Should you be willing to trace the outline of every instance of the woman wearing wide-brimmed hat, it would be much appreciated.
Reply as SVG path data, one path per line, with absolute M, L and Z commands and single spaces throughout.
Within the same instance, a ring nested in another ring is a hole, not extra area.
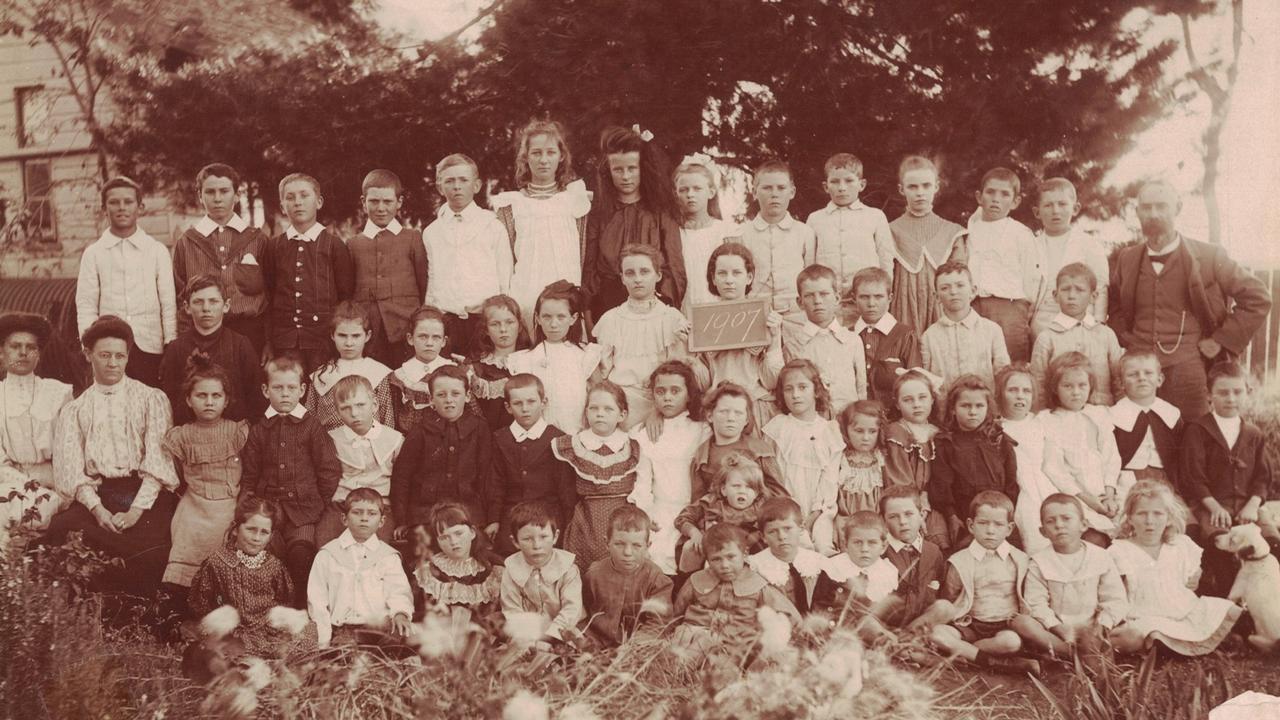
M 6 374 L 0 385 L 0 547 L 7 545 L 11 526 L 25 524 L 36 529 L 46 528 L 51 517 L 61 508 L 62 500 L 54 489 L 52 459 L 54 424 L 60 410 L 72 398 L 72 386 L 55 379 L 39 377 L 36 372 L 41 356 L 52 335 L 51 325 L 39 315 L 23 313 L 0 314 L 0 367 Z

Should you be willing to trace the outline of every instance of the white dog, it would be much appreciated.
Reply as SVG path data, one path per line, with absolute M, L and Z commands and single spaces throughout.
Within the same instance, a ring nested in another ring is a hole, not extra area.
M 1228 596 L 1229 601 L 1240 602 L 1248 610 L 1255 624 L 1255 634 L 1249 636 L 1248 641 L 1260 651 L 1269 652 L 1280 642 L 1280 563 L 1271 553 L 1258 525 L 1252 523 L 1232 527 L 1228 532 L 1218 536 L 1215 540 L 1216 548 L 1236 554 L 1242 563 Z

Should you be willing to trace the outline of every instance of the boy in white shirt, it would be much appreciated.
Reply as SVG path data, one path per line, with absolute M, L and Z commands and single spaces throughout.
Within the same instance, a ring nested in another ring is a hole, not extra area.
M 987 172 L 975 197 L 980 207 L 969 219 L 967 229 L 969 253 L 968 263 L 972 276 L 976 298 L 973 304 L 979 314 L 997 323 L 1002 329 L 1010 358 L 1016 362 L 1026 362 L 1030 356 L 1030 331 L 1031 299 L 1037 291 L 1040 280 L 1034 236 L 1030 229 L 1008 215 L 1022 202 L 1020 180 L 1016 173 L 1006 168 L 996 167 Z
M 172 263 L 168 249 L 138 226 L 138 218 L 144 210 L 141 187 L 128 177 L 116 177 L 105 183 L 101 193 L 102 206 L 108 217 L 109 227 L 97 240 L 86 248 L 81 258 L 76 294 L 78 332 L 81 336 L 102 315 L 115 315 L 126 321 L 134 332 L 134 343 L 126 370 L 128 376 L 154 387 L 159 387 L 159 370 L 164 347 L 177 338 L 177 302 Z
M 822 265 L 810 265 L 802 270 L 796 278 L 799 304 L 805 315 L 804 323 L 783 323 L 783 357 L 788 361 L 798 358 L 808 359 L 816 365 L 830 393 L 831 413 L 835 418 L 853 401 L 867 398 L 867 363 L 863 344 L 857 335 L 842 324 L 838 316 L 840 308 L 836 274 L 829 267 Z
M 368 379 L 359 375 L 350 375 L 338 381 L 332 390 L 342 425 L 329 431 L 342 467 L 342 475 L 331 502 L 324 508 L 316 530 L 316 543 L 322 546 L 339 535 L 344 527 L 343 504 L 351 492 L 360 488 L 373 488 L 386 502 L 390 495 L 392 468 L 403 444 L 404 436 L 394 428 L 379 423 L 376 419 L 378 406 L 372 385 Z M 378 537 L 386 543 L 392 539 L 394 528 L 385 522 L 378 531 Z
M 469 156 L 453 153 L 441 160 L 436 167 L 436 187 L 447 202 L 439 209 L 436 219 L 424 230 L 423 239 L 428 254 L 428 278 L 425 302 L 441 309 L 445 314 L 445 333 L 449 340 L 448 354 L 470 355 L 475 337 L 482 331 L 483 318 L 478 314 L 483 301 L 490 296 L 508 293 L 513 267 L 512 248 L 505 227 L 492 211 L 481 208 L 473 202 L 481 187 L 478 166 Z
M 316 556 L 309 578 L 307 590 L 308 611 L 317 628 L 320 648 L 327 647 L 334 642 L 341 644 L 398 644 L 409 635 L 414 606 L 412 590 L 401 563 L 400 555 L 394 548 L 378 539 L 377 532 L 386 523 L 382 497 L 373 488 L 358 488 L 351 491 L 345 502 L 345 531 L 322 548 Z
M 805 249 L 814 246 L 814 235 L 811 229 L 791 216 L 788 209 L 796 191 L 790 167 L 780 160 L 770 160 L 761 164 L 755 171 L 753 193 L 760 210 L 754 219 L 742 225 L 741 241 L 751 252 L 755 264 L 754 281 L 749 297 L 767 297 L 772 301 L 771 309 L 798 321 L 800 312 L 797 302 L 796 278 L 806 264 L 804 257 Z
M 812 248 L 806 247 L 804 253 L 805 264 L 820 264 L 830 268 L 836 273 L 841 309 L 842 324 L 850 325 L 856 316 L 850 296 L 854 274 L 866 267 L 879 267 L 891 276 L 893 271 L 893 240 L 886 216 L 881 210 L 864 205 L 858 196 L 866 186 L 862 161 L 850 153 L 839 153 L 830 157 L 824 165 L 825 179 L 823 186 L 830 198 L 829 205 L 810 214 L 805 222 L 814 232 L 815 240 Z

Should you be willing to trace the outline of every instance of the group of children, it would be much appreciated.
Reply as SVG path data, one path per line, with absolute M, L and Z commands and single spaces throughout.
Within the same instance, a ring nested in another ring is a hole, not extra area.
M 185 587 L 196 614 L 228 602 L 239 608 L 247 646 L 266 647 L 279 632 L 265 617 L 274 604 L 307 605 L 319 643 L 407 634 L 416 610 L 455 616 L 537 617 L 538 632 L 510 634 L 540 647 L 592 637 L 614 645 L 653 619 L 681 618 L 671 643 L 690 652 L 748 652 L 759 630 L 756 609 L 765 604 L 793 618 L 820 609 L 855 620 L 874 637 L 898 628 L 927 633 L 939 647 L 979 664 L 1034 669 L 1023 644 L 1060 656 L 1112 633 L 1118 647 L 1137 650 L 1156 638 L 1182 653 L 1212 650 L 1240 611 L 1230 603 L 1194 595 L 1202 550 L 1182 534 L 1195 522 L 1198 540 L 1234 523 L 1255 520 L 1271 486 L 1259 430 L 1239 417 L 1249 388 L 1244 370 L 1224 363 L 1209 373 L 1214 413 L 1187 422 L 1155 393 L 1163 380 L 1155 353 L 1121 350 L 1101 317 L 1106 269 L 1071 231 L 1076 190 L 1060 178 L 1044 183 L 1035 210 L 1046 226 L 1042 239 L 1008 216 L 1022 198 L 1018 175 L 999 168 L 984 176 L 967 230 L 931 212 L 940 177 L 931 161 L 911 156 L 898 171 L 908 211 L 892 223 L 857 200 L 865 181 L 857 158 L 836 154 L 825 167 L 830 204 L 800 223 L 787 212 L 796 187 L 784 162 L 766 162 L 753 177 L 759 215 L 737 228 L 713 214 L 718 180 L 709 162 L 690 157 L 669 177 L 639 132 L 614 128 L 603 136 L 600 189 L 594 198 L 574 176 L 562 128 L 540 120 L 520 132 L 516 162 L 518 188 L 479 208 L 480 171 L 469 157 L 451 154 L 435 168 L 444 205 L 421 233 L 395 219 L 404 193 L 392 172 L 371 171 L 361 190 L 367 225 L 349 241 L 315 221 L 324 199 L 314 178 L 294 173 L 279 183 L 287 230 L 269 239 L 231 212 L 239 179 L 227 165 L 208 165 L 196 180 L 208 215 L 177 242 L 173 260 L 137 227 L 140 189 L 125 178 L 109 181 L 102 193 L 112 226 L 84 257 L 77 300 L 82 330 L 115 313 L 134 329 L 126 371 L 168 394 L 175 422 L 162 443 L 183 477 L 164 582 Z M 767 299 L 767 341 L 758 347 L 689 351 L 689 307 L 746 298 Z M 1204 564 L 1206 592 L 1225 595 L 1233 561 L 1217 556 Z

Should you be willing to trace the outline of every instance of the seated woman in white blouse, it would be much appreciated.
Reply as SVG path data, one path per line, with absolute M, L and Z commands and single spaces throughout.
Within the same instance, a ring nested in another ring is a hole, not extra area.
M 53 458 L 55 487 L 71 507 L 54 518 L 42 542 L 47 545 L 62 543 L 70 531 L 82 531 L 87 546 L 125 560 L 125 572 L 109 573 L 127 589 L 143 593 L 157 586 L 170 549 L 170 523 L 176 504 L 177 477 L 171 456 L 161 447 L 164 434 L 171 426 L 170 404 L 163 392 L 124 375 L 133 341 L 131 327 L 116 316 L 100 316 L 85 332 L 81 342 L 93 371 L 94 384 L 64 407 L 57 420 Z
M 54 379 L 42 378 L 36 375 L 42 352 L 52 333 L 51 324 L 36 314 L 12 313 L 0 316 L 0 368 L 7 374 L 0 382 L 0 501 L 0 538 L 0 548 L 7 546 L 12 528 L 22 524 L 37 530 L 45 528 L 63 503 L 54 489 L 52 460 L 54 424 L 60 410 L 71 398 L 72 386 Z

